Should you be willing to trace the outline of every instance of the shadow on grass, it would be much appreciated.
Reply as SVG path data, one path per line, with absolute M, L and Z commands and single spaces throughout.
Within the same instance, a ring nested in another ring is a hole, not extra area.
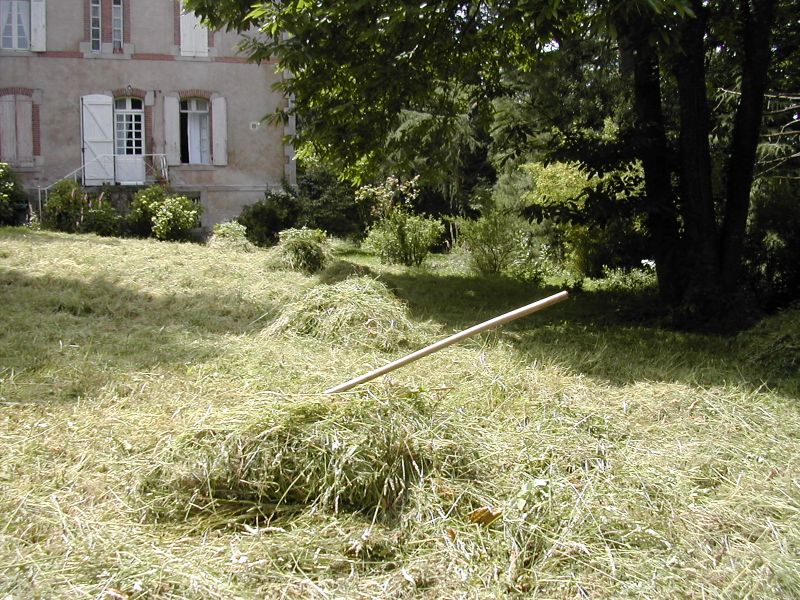
M 698 385 L 742 384 L 752 389 L 766 386 L 783 393 L 796 396 L 800 387 L 798 377 L 783 377 L 766 365 L 753 362 L 740 337 L 676 331 L 663 326 L 663 317 L 655 292 L 623 293 L 600 291 L 580 291 L 565 301 L 505 326 L 494 334 L 509 342 L 524 361 L 557 364 L 583 374 L 617 384 L 651 381 L 671 382 Z M 461 330 L 511 310 L 561 291 L 554 287 L 539 287 L 507 279 L 444 275 L 421 272 L 409 272 L 402 274 L 382 274 L 381 278 L 407 303 L 413 318 L 435 321 L 449 331 Z
M 268 304 L 256 305 L 232 294 L 182 293 L 153 294 L 118 285 L 98 277 L 90 281 L 70 277 L 36 276 L 0 269 L 0 305 L 4 307 L 0 317 L 0 369 L 4 381 L 25 381 L 37 389 L 41 399 L 66 399 L 88 393 L 104 384 L 114 371 L 140 372 L 160 367 L 184 367 L 217 355 L 222 351 L 218 337 L 227 334 L 237 334 L 252 330 L 254 320 L 276 308 Z M 13 396 L 8 385 L 2 394 L 8 400 L 25 400 Z M 43 382 L 51 381 L 54 389 L 47 391 Z

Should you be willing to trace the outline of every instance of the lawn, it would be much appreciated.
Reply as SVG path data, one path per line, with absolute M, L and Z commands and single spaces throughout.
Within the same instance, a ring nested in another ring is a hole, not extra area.
M 681 332 L 663 327 L 653 311 L 652 292 L 622 293 L 592 282 L 567 301 L 409 365 L 383 379 L 331 398 L 321 391 L 454 332 L 560 290 L 468 275 L 448 258 L 438 257 L 422 270 L 387 267 L 343 244 L 336 247 L 336 263 L 317 277 L 280 270 L 265 251 L 244 252 L 193 245 L 0 228 L 0 597 L 5 598 L 565 598 L 800 598 L 800 310 L 785 311 L 734 337 Z

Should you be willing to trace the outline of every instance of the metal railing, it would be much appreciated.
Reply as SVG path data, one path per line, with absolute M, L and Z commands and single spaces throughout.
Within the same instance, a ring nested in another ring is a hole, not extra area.
M 101 155 L 86 163 L 50 184 L 44 187 L 39 186 L 37 190 L 38 208 L 40 216 L 43 207 L 47 200 L 49 192 L 56 184 L 70 179 L 76 182 L 84 182 L 86 167 L 91 166 L 110 160 L 114 160 L 118 157 L 132 158 L 137 156 L 142 158 L 144 162 L 144 179 L 136 184 L 159 183 L 169 183 L 169 172 L 166 154 L 145 154 L 143 155 Z M 107 181 L 103 181 L 100 185 L 105 183 L 112 184 L 117 183 L 112 176 Z

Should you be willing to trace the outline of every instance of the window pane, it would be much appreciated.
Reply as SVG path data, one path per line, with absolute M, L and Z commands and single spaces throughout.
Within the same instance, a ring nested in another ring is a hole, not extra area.
M 133 98 L 135 99 L 131 99 L 131 108 L 135 110 L 141 110 L 142 108 L 142 100 L 137 98 Z
M 0 14 L 2 17 L 0 25 L 2 29 L 2 39 L 0 46 L 4 49 L 12 49 L 27 50 L 30 46 L 29 34 L 30 22 L 30 2 L 27 0 L 8 0 L 0 4 L 1 9 Z

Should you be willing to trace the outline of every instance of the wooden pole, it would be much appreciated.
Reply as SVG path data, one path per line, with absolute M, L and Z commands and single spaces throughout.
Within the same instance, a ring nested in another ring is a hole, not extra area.
M 412 353 L 374 370 L 324 391 L 324 394 L 332 394 L 346 391 L 360 384 L 376 378 L 467 338 L 479 333 L 486 331 L 541 310 L 566 299 L 569 295 L 565 290 L 546 298 L 519 308 L 469 328 Z

